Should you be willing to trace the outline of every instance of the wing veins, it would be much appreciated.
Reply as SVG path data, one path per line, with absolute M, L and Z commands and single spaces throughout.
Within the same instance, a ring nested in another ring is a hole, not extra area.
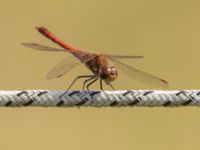
M 22 43 L 23 46 L 36 50 L 43 51 L 58 52 L 58 51 L 63 52 L 67 52 L 67 51 L 63 49 L 55 48 L 43 45 L 35 43 Z
M 116 59 L 133 59 L 144 58 L 144 56 L 139 56 L 133 55 L 135 56 L 131 55 L 118 55 L 106 54 L 106 56 Z
M 128 65 L 128 64 L 123 63 L 120 61 L 118 61 L 118 60 L 111 57 L 108 58 L 117 66 L 127 74 L 125 75 L 127 75 L 132 78 L 143 83 L 150 84 L 148 85 L 153 85 L 158 87 L 162 87 L 165 88 L 169 86 L 169 84 L 164 80 L 160 78 L 150 74 L 134 68 L 133 67 Z
M 49 71 L 46 77 L 48 79 L 52 79 L 57 78 L 62 76 L 68 72 L 72 69 L 77 66 L 85 63 L 93 59 L 95 59 L 93 58 L 97 56 L 94 55 L 85 55 L 84 59 L 80 60 L 73 56 L 71 56 L 67 58 L 66 58 L 59 63 Z M 73 60 L 70 60 L 71 59 Z

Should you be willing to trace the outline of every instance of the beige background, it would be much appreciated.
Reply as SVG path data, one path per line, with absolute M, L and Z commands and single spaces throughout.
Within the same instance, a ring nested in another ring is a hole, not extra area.
M 116 1 L 108 0 L 64 0 L 48 1 L 34 0 L 30 1 L 24 0 L 13 1 L 5 0 L 0 0 L 0 49 L 1 53 L 0 58 L 0 70 L 1 68 L 0 86 L 0 90 L 30 89 L 51 89 L 64 90 L 76 75 L 90 73 L 82 66 L 76 68 L 62 78 L 53 80 L 46 80 L 45 75 L 52 67 L 66 56 L 62 53 L 52 53 L 35 51 L 21 46 L 20 43 L 25 42 L 35 42 L 56 47 L 57 46 L 40 35 L 34 28 L 36 26 L 43 26 L 47 27 L 60 38 L 76 47 L 86 49 L 92 52 L 97 52 L 119 54 L 144 55 L 145 59 L 141 60 L 125 61 L 136 67 L 161 77 L 170 82 L 170 89 L 196 89 L 200 88 L 199 68 L 200 42 L 200 1 L 194 0 L 121 0 Z M 52 108 L 20 108 L 16 109 L 4 108 L 0 108 L 0 149 L 5 150 L 64 150 L 68 149 L 81 150 L 100 150 L 104 149 L 115 150 L 127 149 L 148 150 L 177 150 L 199 149 L 200 128 L 200 108 L 189 107 L 187 108 L 103 108 L 99 109 L 93 108 L 83 108 L 79 109 L 75 108 L 64 109 Z M 138 83 L 120 73 L 120 78 L 113 84 L 118 89 L 155 89 L 153 87 Z M 82 84 L 80 80 L 73 89 L 80 89 Z M 92 87 L 98 89 L 98 83 Z

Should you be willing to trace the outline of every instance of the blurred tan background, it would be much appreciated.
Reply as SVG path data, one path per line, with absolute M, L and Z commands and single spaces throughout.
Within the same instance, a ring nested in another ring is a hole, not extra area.
M 200 1 L 192 0 L 120 0 L 116 1 L 112 0 L 63 0 L 51 1 L 31 0 L 33 1 L 21 0 L 12 1 L 6 0 L 0 0 L 0 38 L 1 44 L 0 67 L 1 71 L 0 84 L 0 90 L 31 89 L 51 89 L 62 90 L 66 89 L 74 77 L 81 74 L 87 74 L 90 72 L 83 66 L 76 68 L 62 78 L 53 80 L 46 80 L 45 75 L 53 66 L 67 56 L 62 53 L 52 53 L 35 51 L 21 46 L 20 43 L 25 42 L 34 42 L 57 47 L 55 44 L 41 36 L 34 28 L 36 26 L 44 26 L 54 33 L 64 41 L 76 47 L 88 50 L 94 52 L 119 54 L 142 55 L 146 57 L 142 60 L 125 61 L 135 67 L 163 78 L 170 83 L 170 89 L 196 89 L 200 88 L 199 68 L 200 42 Z M 189 107 L 187 108 L 84 108 L 79 109 L 75 108 L 64 109 L 52 108 L 0 108 L 0 149 L 5 150 L 64 150 L 68 149 L 75 150 L 100 150 L 104 149 L 115 150 L 127 149 L 148 150 L 178 150 L 199 149 L 200 129 L 200 108 Z M 113 85 L 118 89 L 156 89 L 153 87 L 142 84 L 129 78 L 120 72 L 120 77 Z M 81 89 L 82 82 L 80 81 L 75 85 L 73 89 Z M 98 83 L 92 89 L 98 89 Z

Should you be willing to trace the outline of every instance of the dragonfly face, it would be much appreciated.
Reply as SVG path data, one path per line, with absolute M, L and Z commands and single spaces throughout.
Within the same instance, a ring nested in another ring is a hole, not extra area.
M 101 68 L 101 72 L 100 75 L 101 79 L 103 79 L 104 80 L 106 84 L 108 84 L 116 79 L 118 75 L 118 72 L 116 68 L 112 66 L 110 67 L 105 67 Z

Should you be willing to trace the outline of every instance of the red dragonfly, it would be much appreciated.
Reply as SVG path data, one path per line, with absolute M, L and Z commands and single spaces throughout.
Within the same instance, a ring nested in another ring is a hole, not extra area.
M 68 59 L 63 60 L 63 61 L 58 64 L 47 74 L 47 78 L 50 79 L 57 78 L 62 76 L 73 68 L 81 64 L 85 64 L 87 68 L 89 68 L 93 74 L 94 75 L 83 75 L 76 77 L 70 85 L 67 91 L 68 91 L 77 80 L 81 78 L 85 78 L 86 80 L 85 79 L 83 86 L 83 90 L 86 87 L 89 92 L 89 86 L 95 82 L 99 79 L 100 79 L 100 88 L 103 92 L 103 89 L 102 80 L 114 90 L 113 86 L 110 83 L 116 79 L 118 75 L 118 71 L 116 67 L 112 66 L 109 63 L 109 59 L 115 65 L 122 70 L 129 76 L 141 82 L 153 85 L 159 87 L 168 87 L 168 83 L 164 80 L 157 77 L 134 68 L 131 66 L 120 61 L 120 59 L 136 59 L 143 58 L 143 56 L 122 56 L 118 55 L 100 54 L 93 53 L 81 50 L 70 46 L 70 45 L 66 44 L 58 38 L 52 33 L 47 29 L 44 27 L 36 27 L 37 31 L 38 31 L 44 36 L 60 46 L 63 49 L 59 49 L 34 43 L 22 43 L 22 45 L 33 49 L 45 51 L 58 52 L 67 52 L 71 53 L 75 57 Z

